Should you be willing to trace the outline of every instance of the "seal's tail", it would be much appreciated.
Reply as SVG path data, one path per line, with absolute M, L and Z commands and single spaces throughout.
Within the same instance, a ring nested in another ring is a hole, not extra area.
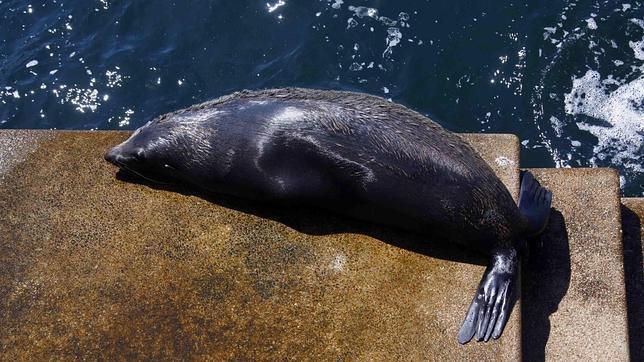
M 512 249 L 498 251 L 492 256 L 491 261 L 485 272 L 459 332 L 458 337 L 459 343 L 464 344 L 468 342 L 476 335 L 476 340 L 487 342 L 492 336 L 495 340 L 500 337 L 511 313 L 515 299 L 518 260 L 516 250 Z
M 527 226 L 526 235 L 531 236 L 536 235 L 542 232 L 546 225 L 549 217 L 552 198 L 552 193 L 548 190 L 540 185 L 539 183 L 529 171 L 522 172 L 521 183 L 518 206 L 520 211 L 526 222 Z

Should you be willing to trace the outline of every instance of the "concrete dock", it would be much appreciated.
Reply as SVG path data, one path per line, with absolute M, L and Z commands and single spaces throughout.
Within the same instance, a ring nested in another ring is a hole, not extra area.
M 167 359 L 200 358 L 216 360 L 486 360 L 552 359 L 579 360 L 591 358 L 626 360 L 643 352 L 631 342 L 642 340 L 641 319 L 631 314 L 641 311 L 632 294 L 641 293 L 641 239 L 622 244 L 619 190 L 615 172 L 608 170 L 566 171 L 536 170 L 537 177 L 555 192 L 554 208 L 547 232 L 530 245 L 530 258 L 523 266 L 522 300 L 518 301 L 502 339 L 488 343 L 457 344 L 456 335 L 487 262 L 484 257 L 456 247 L 432 242 L 424 237 L 348 219 L 317 210 L 276 208 L 221 196 L 196 194 L 186 187 L 162 188 L 118 177 L 116 169 L 101 158 L 105 150 L 128 137 L 122 132 L 0 131 L 0 135 L 0 356 L 4 359 Z M 519 184 L 519 147 L 517 138 L 510 135 L 463 135 L 480 153 L 516 197 Z M 641 199 L 629 199 L 624 204 L 637 210 L 628 215 L 641 221 Z

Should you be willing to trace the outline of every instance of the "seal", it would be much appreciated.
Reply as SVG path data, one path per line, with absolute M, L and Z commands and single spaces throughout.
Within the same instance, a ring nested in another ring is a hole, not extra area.
M 541 232 L 547 223 L 552 195 L 528 172 L 522 176 L 518 207 L 506 188 L 476 151 L 457 135 L 446 130 L 426 117 L 405 107 L 371 95 L 349 92 L 289 88 L 239 92 L 158 117 L 135 131 L 130 138 L 105 153 L 106 160 L 123 169 L 155 182 L 178 182 L 207 191 L 279 204 L 298 203 L 324 208 L 350 217 L 388 225 L 451 241 L 489 255 L 489 262 L 458 334 L 458 341 L 463 345 L 475 337 L 479 341 L 499 338 L 506 324 L 515 300 L 519 250 L 527 238 Z

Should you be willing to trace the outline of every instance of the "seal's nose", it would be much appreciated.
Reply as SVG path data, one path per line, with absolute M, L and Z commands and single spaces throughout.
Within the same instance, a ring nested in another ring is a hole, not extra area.
M 119 145 L 109 150 L 104 156 L 105 160 L 115 165 L 120 167 L 120 166 L 143 162 L 145 159 L 145 151 L 141 148 L 130 149 L 130 147 L 123 147 Z
M 104 156 L 105 160 L 113 164 L 118 166 L 119 165 L 118 161 L 121 156 L 118 147 L 115 147 L 106 152 Z

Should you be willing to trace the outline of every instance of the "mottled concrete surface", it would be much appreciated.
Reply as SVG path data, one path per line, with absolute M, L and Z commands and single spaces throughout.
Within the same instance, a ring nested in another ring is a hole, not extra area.
M 544 234 L 530 242 L 529 257 L 523 268 L 523 280 L 522 299 L 523 354 L 524 360 L 586 361 L 611 360 L 628 360 L 629 354 L 622 246 L 620 224 L 620 195 L 618 175 L 614 169 L 536 169 L 531 170 L 539 181 L 553 192 L 553 207 L 549 224 Z
M 642 242 L 644 238 L 644 198 L 622 198 L 622 218 L 624 265 L 628 314 L 629 338 L 629 343 L 632 361 L 644 361 L 644 265 L 643 260 L 644 248 Z
M 124 132 L 42 132 L 0 131 L 0 160 L 12 153 L 19 154 L 10 167 L 3 168 L 0 184 L 0 348 L 2 359 L 96 358 L 149 358 L 206 357 L 210 359 L 419 360 L 515 360 L 520 357 L 519 314 L 517 306 L 502 339 L 486 344 L 471 343 L 463 347 L 456 342 L 457 331 L 482 274 L 486 260 L 460 249 L 431 243 L 431 239 L 353 221 L 309 209 L 277 209 L 222 197 L 204 198 L 183 189 L 170 191 L 116 179 L 116 169 L 101 158 L 106 149 L 128 137 Z M 514 136 L 476 136 L 467 136 L 516 194 L 518 141 Z
M 11 137 L 0 137 L 0 179 L 12 169 L 16 165 L 25 160 L 27 155 L 37 149 L 39 143 L 53 137 L 53 132 L 35 132 L 27 130 L 16 130 L 11 132 Z

